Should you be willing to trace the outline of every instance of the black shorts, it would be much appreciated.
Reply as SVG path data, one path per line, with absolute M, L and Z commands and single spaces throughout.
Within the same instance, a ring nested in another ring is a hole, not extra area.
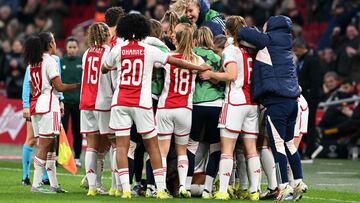
M 222 107 L 218 107 L 198 106 L 194 105 L 193 107 L 192 116 L 192 125 L 190 134 L 190 138 L 195 141 L 203 141 L 212 144 L 220 142 L 220 131 L 218 127 L 218 122 Z

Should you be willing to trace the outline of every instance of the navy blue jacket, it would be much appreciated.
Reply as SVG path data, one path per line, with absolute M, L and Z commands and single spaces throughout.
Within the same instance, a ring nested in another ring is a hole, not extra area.
M 214 36 L 221 35 L 219 34 L 224 34 L 225 28 L 225 26 L 224 17 L 219 14 L 219 13 L 215 11 L 210 9 L 210 5 L 208 1 L 209 0 L 198 0 L 198 2 L 200 6 L 200 11 L 199 18 L 196 23 L 198 27 L 205 26 L 209 28 L 212 32 Z
M 254 61 L 251 86 L 251 96 L 253 101 L 263 103 L 270 100 L 269 98 L 279 97 L 296 98 L 300 95 L 300 90 L 297 78 L 296 67 L 293 60 L 291 31 L 292 23 L 289 17 L 283 16 L 271 16 L 267 23 L 267 32 L 263 33 L 253 28 L 241 28 L 239 34 L 239 39 L 246 41 L 254 45 L 259 50 Z

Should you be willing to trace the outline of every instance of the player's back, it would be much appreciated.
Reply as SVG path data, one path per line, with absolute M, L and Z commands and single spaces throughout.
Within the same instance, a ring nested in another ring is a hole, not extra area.
M 95 110 L 106 111 L 110 110 L 112 95 L 112 90 L 111 79 L 110 74 L 101 74 L 101 67 L 104 61 L 110 50 L 110 47 L 103 45 L 104 46 L 91 47 L 84 53 L 82 61 L 83 72 L 82 79 L 82 83 L 80 101 L 80 110 Z
M 137 41 L 128 41 L 115 46 L 111 51 L 108 65 L 117 67 L 117 84 L 112 103 L 113 106 L 129 106 L 147 108 L 152 108 L 152 100 L 151 89 L 152 73 L 155 62 L 166 63 L 167 59 L 167 54 L 163 53 L 157 48 L 147 44 Z
M 235 80 L 227 82 L 225 93 L 225 102 L 234 105 L 252 104 L 250 93 L 251 76 L 252 66 L 252 60 L 253 62 L 252 56 L 245 48 L 241 47 L 240 48 L 233 45 L 230 45 L 225 48 L 223 52 L 224 66 L 225 70 L 226 65 L 230 63 L 235 62 L 237 67 L 237 76 Z
M 32 97 L 30 102 L 30 106 L 31 114 L 43 114 L 48 112 L 53 111 L 59 110 L 59 95 L 52 85 L 51 80 L 55 78 L 60 76 L 58 70 L 58 66 L 54 58 L 51 57 L 48 53 L 44 53 L 42 57 L 42 62 L 37 66 L 30 66 L 30 75 L 29 79 L 31 83 L 32 89 Z
M 187 108 L 192 109 L 193 93 L 195 89 L 195 80 L 197 73 L 193 71 L 186 69 L 182 69 L 172 65 L 168 64 L 164 67 L 165 71 L 165 78 L 163 90 L 160 96 L 158 106 L 159 109 L 164 108 Z M 172 54 L 173 57 L 178 58 L 183 58 L 183 54 Z M 203 60 L 199 57 L 197 58 L 198 64 L 203 63 Z

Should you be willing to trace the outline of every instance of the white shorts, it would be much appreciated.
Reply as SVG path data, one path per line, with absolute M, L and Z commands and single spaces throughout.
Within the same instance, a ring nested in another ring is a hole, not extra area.
M 301 95 L 298 99 L 298 114 L 296 120 L 294 132 L 294 138 L 298 138 L 302 135 L 300 134 L 305 134 L 307 133 L 308 125 L 309 110 L 307 102 L 303 96 Z
M 158 140 L 170 140 L 173 133 L 175 136 L 175 143 L 181 145 L 187 145 L 189 140 L 189 136 L 191 128 L 192 120 L 192 111 L 188 109 L 184 108 L 176 108 L 172 109 L 158 109 L 156 115 L 156 120 L 158 128 Z
M 153 110 L 151 109 L 147 109 L 136 107 L 118 106 L 114 106 L 111 110 L 111 114 L 109 126 L 114 131 L 116 136 L 130 136 L 130 132 L 131 126 L 135 123 L 138 134 L 144 134 L 143 139 L 148 139 L 156 136 L 156 128 Z
M 98 132 L 101 134 L 108 134 L 115 133 L 109 128 L 110 112 L 111 111 L 105 111 L 85 110 L 81 110 L 80 114 L 80 118 L 81 134 L 86 134 Z
M 33 130 L 34 132 L 34 137 L 49 138 L 54 138 L 56 134 L 57 135 L 59 134 L 60 130 L 61 121 L 61 117 L 60 112 L 48 112 L 50 113 L 42 114 L 36 114 L 31 116 Z
M 220 115 L 219 121 L 218 128 L 224 129 L 227 131 L 221 130 L 223 133 L 220 133 L 222 137 L 227 137 L 237 139 L 237 137 L 232 137 L 241 133 L 248 135 L 252 135 L 256 138 L 259 132 L 259 109 L 257 105 L 245 105 L 235 106 L 225 103 L 223 106 L 222 111 Z M 230 137 L 230 133 L 224 133 L 225 132 L 232 132 Z M 229 134 L 229 136 L 226 135 Z

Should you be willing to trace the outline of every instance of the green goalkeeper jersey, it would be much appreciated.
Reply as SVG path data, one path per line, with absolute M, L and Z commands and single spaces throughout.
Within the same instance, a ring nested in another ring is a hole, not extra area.
M 161 93 L 163 88 L 164 82 L 164 69 L 162 68 L 154 68 L 152 79 L 152 94 L 156 96 L 159 96 Z M 166 53 L 170 52 L 169 48 L 165 45 L 165 43 L 158 39 L 153 37 L 147 37 L 144 42 L 147 44 L 149 44 L 158 48 L 162 51 Z
M 193 102 L 194 104 L 206 102 L 211 102 L 219 99 L 223 99 L 224 97 L 224 93 L 225 85 L 223 82 L 217 83 L 219 84 L 214 84 L 209 81 L 204 81 L 197 77 L 195 87 L 195 91 L 193 95 Z M 221 66 L 221 57 L 214 52 L 213 50 L 206 48 L 195 48 L 193 49 L 194 53 L 203 58 L 203 59 L 207 64 L 211 66 L 213 71 L 217 72 L 220 70 Z

